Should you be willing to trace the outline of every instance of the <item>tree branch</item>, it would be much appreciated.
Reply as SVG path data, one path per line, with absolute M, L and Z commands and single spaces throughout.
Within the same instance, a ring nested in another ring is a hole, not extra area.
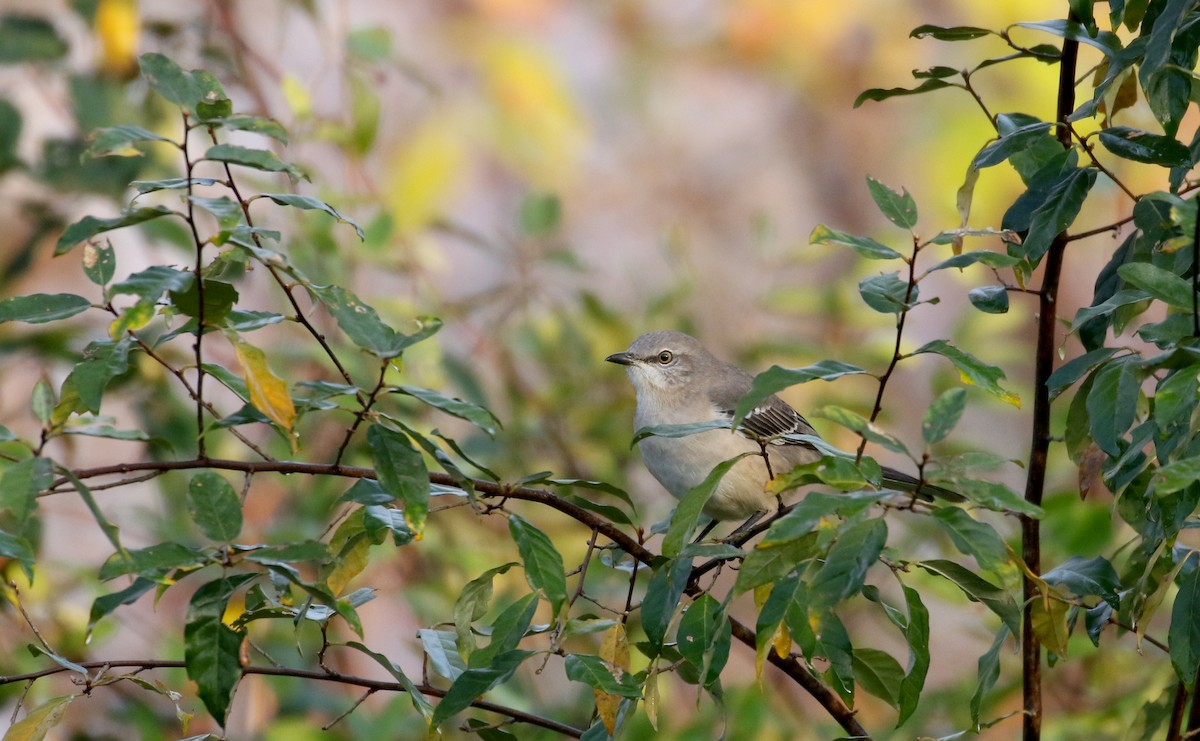
M 242 666 L 242 676 L 253 675 L 287 677 L 330 682 L 362 687 L 376 691 L 406 692 L 405 687 L 397 682 L 375 680 L 331 671 L 316 671 L 288 667 L 258 666 Z M 516 721 L 548 729 L 564 735 L 576 738 L 581 736 L 584 730 L 564 723 L 513 708 L 482 700 L 471 702 L 472 707 L 506 716 Z M 118 659 L 77 662 L 86 669 L 105 669 L 115 667 L 132 667 L 144 670 L 186 668 L 185 661 L 145 659 L 141 660 Z M 69 671 L 66 667 L 56 665 L 42 670 L 16 675 L 0 676 L 0 685 L 32 680 Z M 448 691 L 423 682 L 415 685 L 421 695 L 444 698 Z
M 1049 446 L 1051 441 L 1049 388 L 1046 383 L 1055 366 L 1057 299 L 1067 236 L 1063 231 L 1052 240 L 1045 257 L 1042 286 L 1039 294 L 1039 307 L 1035 361 L 1034 396 L 1030 457 L 1025 494 L 1026 501 L 1040 507 L 1043 498 Z M 1034 629 L 1033 600 L 1040 596 L 1036 585 L 1026 574 L 1023 578 L 1023 618 L 1021 642 L 1023 670 L 1023 741 L 1039 741 L 1042 717 L 1041 646 Z M 1074 82 L 1078 50 L 1078 41 L 1064 39 L 1060 62 L 1056 116 L 1058 141 L 1065 148 L 1071 147 L 1071 133 L 1067 120 L 1074 108 L 1075 95 Z M 1040 574 L 1040 522 L 1023 514 L 1020 518 L 1022 535 L 1022 557 L 1028 573 Z M 1073 12 L 1068 17 L 1076 21 Z

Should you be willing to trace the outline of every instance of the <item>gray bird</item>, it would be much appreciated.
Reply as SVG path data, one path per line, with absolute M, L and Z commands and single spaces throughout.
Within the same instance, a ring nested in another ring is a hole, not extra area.
M 798 435 L 818 436 L 813 427 L 789 404 L 771 394 L 744 418 L 737 430 L 714 429 L 682 437 L 649 436 L 637 442 L 649 472 L 677 499 L 701 483 L 718 464 L 747 452 L 758 453 L 741 459 L 726 473 L 703 509 L 704 513 L 715 520 L 745 520 L 775 507 L 776 499 L 766 488 L 770 478 L 822 457 L 813 445 L 783 436 Z M 714 420 L 732 420 L 737 402 L 751 390 L 752 375 L 713 356 L 697 339 L 677 331 L 655 331 L 640 336 L 626 351 L 609 355 L 606 361 L 624 365 L 636 393 L 635 430 L 653 426 L 701 423 Z M 884 483 L 931 501 L 931 493 L 957 502 L 963 498 L 954 492 L 921 482 L 909 475 L 884 467 Z M 767 461 L 761 455 L 765 446 Z

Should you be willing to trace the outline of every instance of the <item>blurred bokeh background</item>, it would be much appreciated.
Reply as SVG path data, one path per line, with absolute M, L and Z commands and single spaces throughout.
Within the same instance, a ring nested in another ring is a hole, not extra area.
M 449 0 L 442 2 L 207 0 L 187 3 L 122 0 L 0 0 L 0 293 L 88 289 L 76 260 L 50 258 L 61 228 L 85 214 L 113 215 L 129 203 L 128 180 L 177 174 L 178 163 L 166 149 L 148 148 L 144 157 L 79 161 L 91 128 L 133 122 L 177 138 L 179 122 L 137 77 L 136 54 L 154 50 L 219 77 L 239 111 L 275 117 L 291 134 L 280 154 L 312 174 L 294 190 L 321 197 L 364 226 L 365 241 L 321 214 L 286 215 L 284 249 L 309 275 L 348 285 L 401 327 L 415 315 L 438 315 L 446 324 L 438 339 L 405 355 L 404 380 L 486 403 L 505 425 L 495 441 L 439 420 L 476 457 L 509 478 L 540 471 L 614 482 L 633 493 L 646 526 L 665 516 L 671 504 L 629 448 L 633 397 L 620 370 L 601 361 L 646 330 L 672 327 L 695 333 L 720 355 L 755 369 L 838 358 L 881 372 L 892 352 L 894 321 L 861 305 L 855 286 L 880 267 L 807 241 L 817 223 L 876 238 L 905 252 L 910 240 L 879 215 L 866 191 L 866 175 L 915 195 L 925 237 L 960 225 L 954 197 L 975 152 L 993 135 L 989 121 L 962 90 L 852 106 L 864 88 L 911 85 L 910 71 L 940 64 L 958 68 L 1007 49 L 994 39 L 966 45 L 909 38 L 908 30 L 924 23 L 994 27 L 1065 14 L 1065 3 L 842 0 Z M 381 558 L 363 578 L 383 595 L 363 612 L 371 643 L 420 676 L 416 629 L 446 615 L 461 584 L 504 559 L 512 544 L 479 540 L 468 512 L 436 514 L 426 543 Z M 329 733 L 317 732 L 354 698 L 295 683 L 247 681 L 238 692 L 232 738 L 389 737 L 416 726 L 404 699 L 378 697 Z M 905 346 L 945 336 L 1008 371 L 1010 388 L 1030 399 L 1033 302 L 1016 296 L 1008 315 L 973 312 L 965 292 L 990 276 L 974 269 L 939 273 L 921 288 L 942 303 L 911 315 Z M 80 646 L 98 564 L 109 547 L 81 507 L 50 501 L 42 551 L 63 568 L 27 589 L 35 620 L 67 650 Z M 975 680 L 975 659 L 992 641 L 988 619 L 948 591 L 933 624 L 952 638 L 935 646 L 931 697 L 907 728 L 938 735 L 961 729 Z M 21 433 L 37 431 L 28 400 L 38 379 L 60 380 L 96 325 L 79 322 L 77 332 L 31 333 L 6 326 L 0 336 L 0 420 Z M 1054 672 L 1048 690 L 1051 707 L 1087 706 L 1087 722 L 1049 726 L 1048 738 L 1118 737 L 1132 710 L 1163 689 L 1135 672 L 1100 689 L 1082 660 Z M 827 738 L 828 721 L 793 689 L 763 692 L 753 685 L 753 656 L 733 657 L 748 683 L 728 695 L 729 738 Z M 920 416 L 935 393 L 959 381 L 951 366 L 931 355 L 902 364 L 889 389 L 881 425 L 904 440 L 919 441 Z M 1056 67 L 1025 61 L 980 73 L 975 82 L 992 111 L 1052 116 Z M 1027 452 L 1028 413 L 975 393 L 949 452 L 984 449 L 1021 461 Z M 1088 556 L 1108 544 L 1112 526 L 1103 494 L 1061 520 L 1053 513 L 1077 496 L 1070 467 L 1052 468 L 1047 541 Z M 66 724 L 81 738 L 172 738 L 169 707 L 110 695 L 88 700 L 102 711 Z M 178 652 L 178 637 L 166 634 L 185 598 L 169 593 L 157 611 L 125 609 L 89 649 L 106 655 Z M 314 535 L 337 493 L 317 486 L 298 507 L 293 483 L 256 483 L 256 526 L 264 533 Z M 154 262 L 188 263 L 187 236 L 157 223 L 113 234 L 120 276 Z M 120 494 L 110 515 L 148 538 L 184 525 L 163 485 Z M 716 737 L 721 711 L 682 684 L 665 691 L 681 712 L 664 714 L 663 738 Z M 835 403 L 868 414 L 874 381 L 850 379 L 793 388 L 784 395 L 802 410 Z M 140 421 L 187 416 L 168 380 L 160 377 L 104 413 Z M 1021 184 L 1007 168 L 992 168 L 980 177 L 969 225 L 996 226 Z M 1061 302 L 1065 316 L 1089 302 L 1092 282 L 1112 248 L 1071 250 Z M 262 344 L 290 381 L 325 377 L 312 349 L 268 333 Z M 55 454 L 81 464 L 143 457 L 139 446 L 92 441 Z M 1102 225 L 1129 212 L 1123 194 L 1102 181 L 1083 219 Z M 588 694 L 529 681 L 535 697 L 498 699 L 564 707 Z M 0 651 L 16 654 L 30 637 L 13 611 L 0 612 Z M 304 432 L 304 455 L 326 459 L 342 428 Z M 553 522 L 568 562 L 581 555 L 587 535 Z M 936 548 L 938 535 L 916 522 L 895 537 Z M 884 729 L 887 709 L 863 698 L 863 721 Z M 1020 491 L 1023 469 L 1012 464 L 993 474 Z M 816 423 L 838 445 L 857 444 L 831 424 Z M 252 187 L 279 190 L 294 186 L 255 174 Z M 0 674 L 31 666 L 30 660 L 0 660 Z M 20 688 L 0 689 L 5 718 Z M 1011 739 L 1015 720 L 983 735 Z M 998 688 L 1007 697 L 1016 674 L 1004 673 Z M 1019 29 L 1034 43 L 1055 40 Z M 1015 523 L 995 521 L 1007 536 Z

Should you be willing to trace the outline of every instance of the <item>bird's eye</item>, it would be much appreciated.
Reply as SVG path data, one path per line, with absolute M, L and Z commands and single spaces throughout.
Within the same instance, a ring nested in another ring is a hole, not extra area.
M 659 363 L 663 365 L 669 364 L 673 359 L 673 354 L 668 350 L 663 350 L 658 354 L 657 358 Z

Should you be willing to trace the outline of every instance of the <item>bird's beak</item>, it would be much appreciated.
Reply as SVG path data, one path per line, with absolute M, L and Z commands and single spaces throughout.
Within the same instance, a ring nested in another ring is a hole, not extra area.
M 608 362 L 629 366 L 635 363 L 634 358 L 627 352 L 621 352 L 610 355 L 604 359 Z

